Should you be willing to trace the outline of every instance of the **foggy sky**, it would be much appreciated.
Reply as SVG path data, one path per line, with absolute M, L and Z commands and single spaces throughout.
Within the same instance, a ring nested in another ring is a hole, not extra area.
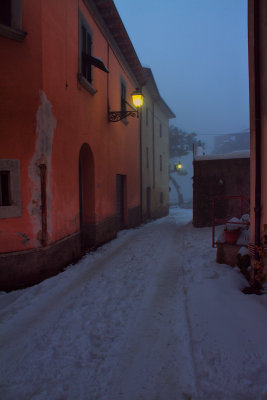
M 113 0 L 116 6 L 142 65 L 151 68 L 161 95 L 177 117 L 171 123 L 189 132 L 193 131 L 200 134 L 209 134 L 201 139 L 206 140 L 213 138 L 210 134 L 239 132 L 249 127 L 248 72 L 247 25 L 247 0 L 168 0 L 156 2 L 155 0 Z

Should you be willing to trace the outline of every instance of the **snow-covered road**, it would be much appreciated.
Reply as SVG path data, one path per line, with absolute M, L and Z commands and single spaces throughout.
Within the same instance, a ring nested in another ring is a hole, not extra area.
M 215 250 L 211 248 L 210 228 L 194 229 L 191 224 L 191 210 L 171 209 L 168 217 L 119 234 L 118 238 L 85 257 L 81 261 L 64 272 L 31 288 L 10 293 L 0 293 L 1 316 L 0 336 L 1 344 L 0 399 L 9 400 L 43 399 L 50 400 L 184 400 L 188 399 L 219 400 L 267 400 L 267 353 L 266 349 L 267 329 L 267 296 L 244 295 L 240 291 L 247 283 L 239 272 L 229 267 L 215 263 Z

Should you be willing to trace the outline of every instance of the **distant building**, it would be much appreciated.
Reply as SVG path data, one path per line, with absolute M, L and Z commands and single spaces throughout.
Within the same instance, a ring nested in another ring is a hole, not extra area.
M 251 149 L 250 148 L 250 137 L 249 132 L 243 132 L 239 133 L 227 134 L 222 135 L 218 135 L 214 137 L 214 148 L 213 153 L 216 154 L 224 154 L 236 151 L 247 150 Z
M 169 206 L 169 119 L 175 118 L 175 115 L 164 101 L 160 95 L 155 81 L 152 72 L 150 68 L 144 68 L 144 72 L 146 77 L 146 84 L 143 88 L 144 98 L 144 105 L 142 110 L 141 119 L 141 188 L 142 220 L 145 221 L 150 219 L 162 217 L 168 214 Z

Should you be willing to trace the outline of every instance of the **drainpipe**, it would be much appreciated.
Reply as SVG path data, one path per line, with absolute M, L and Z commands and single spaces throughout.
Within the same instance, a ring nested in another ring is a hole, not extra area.
M 256 158 L 255 163 L 255 210 L 254 208 L 255 216 L 255 245 L 258 246 L 260 245 L 261 237 L 261 174 L 261 112 L 260 83 L 260 45 L 259 22 L 259 0 L 254 0 L 254 67 L 255 75 L 254 73 L 255 81 L 255 154 Z M 257 258 L 259 256 L 256 254 Z
M 46 246 L 47 244 L 47 197 L 46 192 L 47 172 L 47 168 L 46 164 L 40 164 L 39 166 L 40 170 L 40 174 L 41 192 L 41 222 L 42 226 L 41 235 L 41 242 L 42 246 Z
M 141 224 L 143 221 L 143 181 L 143 170 L 142 155 L 143 157 L 142 150 L 142 109 L 140 109 L 139 129 L 140 141 L 140 181 L 140 208 Z

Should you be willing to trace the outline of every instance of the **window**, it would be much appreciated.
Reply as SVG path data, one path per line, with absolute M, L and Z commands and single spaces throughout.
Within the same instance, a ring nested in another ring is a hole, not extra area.
M 160 171 L 162 171 L 162 155 L 160 155 Z
M 0 171 L 0 206 L 7 206 L 11 205 L 10 188 L 10 171 Z
M 92 65 L 89 61 L 91 56 L 92 50 L 92 40 L 91 35 L 84 25 L 82 25 L 82 66 L 81 71 L 82 75 L 88 82 L 92 83 Z
M 162 136 L 162 125 L 160 122 L 159 129 L 159 134 L 161 138 Z
M 27 33 L 21 31 L 22 27 L 22 0 L 0 0 L 0 35 L 5 36 L 5 37 L 19 41 L 23 41 Z
M 163 204 L 163 192 L 160 192 L 160 204 Z
M 102 60 L 93 56 L 93 33 L 88 24 L 84 16 L 79 11 L 79 68 L 78 79 L 81 85 L 86 89 L 92 94 L 94 94 L 98 91 L 93 87 L 93 66 L 107 73 L 109 72 L 107 68 L 104 64 Z
M 11 1 L 3 0 L 0 3 L 0 23 L 9 26 L 11 26 Z
M 88 91 L 92 94 L 94 94 L 97 92 L 93 85 L 93 71 L 91 59 L 92 55 L 93 47 L 93 35 L 91 30 L 86 20 L 83 15 L 79 12 L 79 70 L 78 79 L 81 85 Z
M 147 146 L 146 149 L 146 167 L 149 168 L 149 150 Z
M 14 160 L 0 159 L 0 218 L 8 218 L 17 217 L 21 216 L 21 200 L 20 177 L 20 164 L 19 160 Z

